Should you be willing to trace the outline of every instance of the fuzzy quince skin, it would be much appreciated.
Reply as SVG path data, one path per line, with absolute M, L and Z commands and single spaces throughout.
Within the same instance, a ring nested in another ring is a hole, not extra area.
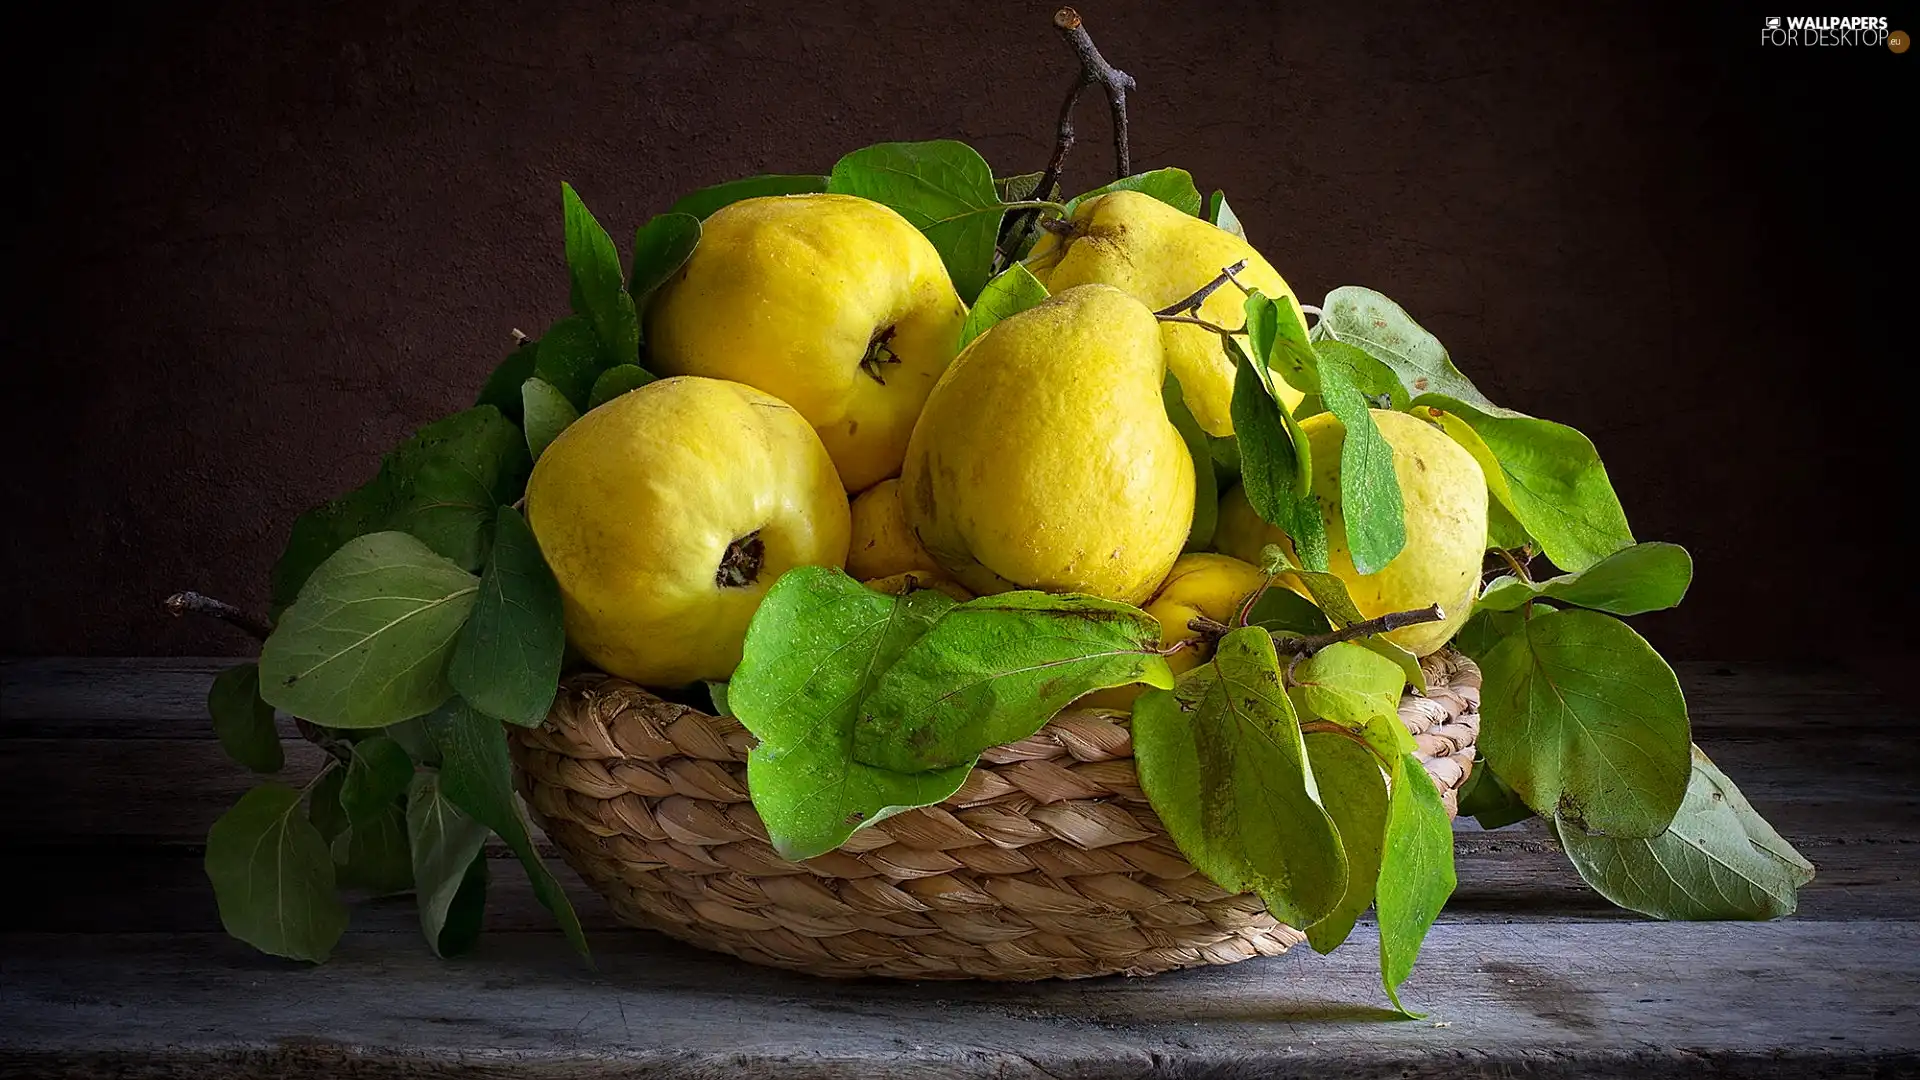
M 1215 279 L 1224 268 L 1244 260 L 1246 265 L 1235 277 L 1244 285 L 1293 307 L 1296 317 L 1304 319 L 1292 289 L 1268 261 L 1245 240 L 1148 195 L 1133 191 L 1115 191 L 1079 203 L 1063 236 L 1048 232 L 1036 244 L 1026 265 L 1053 292 L 1091 282 L 1117 286 L 1155 312 L 1186 298 Z M 1201 427 L 1217 437 L 1233 433 L 1230 405 L 1236 369 L 1217 334 L 1201 326 L 1165 322 L 1161 327 L 1167 363 L 1179 381 L 1186 401 Z M 1237 328 L 1244 324 L 1244 293 L 1229 285 L 1215 291 L 1199 308 L 1199 317 L 1218 326 Z M 1303 395 L 1282 380 L 1275 380 L 1283 405 L 1292 410 Z
M 587 413 L 549 444 L 534 468 L 525 494 L 528 522 L 560 585 L 567 638 L 593 665 L 648 686 L 675 686 L 701 679 L 726 679 L 739 662 L 746 627 L 765 593 L 783 572 L 798 565 L 843 566 L 849 543 L 849 506 L 833 464 L 811 426 L 784 402 L 738 382 L 679 376 L 649 384 Z
M 1188 450 L 1166 415 L 1162 393 L 1165 369 L 1157 322 L 1140 302 L 1109 286 L 1093 285 L 1066 290 L 995 325 L 962 352 L 932 391 L 909 445 L 900 488 L 908 522 L 924 549 L 969 590 L 982 595 L 1022 588 L 1081 593 L 1137 604 L 1166 576 L 1185 542 L 1194 506 L 1194 474 Z
M 1313 491 L 1328 529 L 1330 571 L 1343 581 L 1360 614 L 1367 618 L 1439 604 L 1447 618 L 1388 632 L 1384 637 L 1421 657 L 1441 648 L 1467 619 L 1478 590 L 1485 547 L 1488 499 L 1485 475 L 1470 453 L 1433 425 L 1402 412 L 1373 410 L 1373 418 L 1392 451 L 1404 509 L 1406 540 L 1403 550 L 1376 574 L 1360 575 L 1353 566 L 1340 504 L 1339 461 L 1345 430 L 1329 412 L 1301 421 L 1313 458 Z M 1223 552 L 1253 563 L 1259 561 L 1261 549 L 1270 542 L 1294 551 L 1285 535 L 1259 518 L 1238 485 L 1223 498 L 1215 544 Z M 1278 582 L 1305 596 L 1305 589 L 1289 574 Z
M 723 208 L 705 220 L 700 242 L 686 263 L 649 303 L 646 325 L 651 360 L 662 373 L 697 375 L 740 381 L 786 401 L 815 427 L 849 492 L 858 492 L 899 471 L 910 433 L 927 395 L 954 355 L 966 312 L 933 245 L 894 210 L 871 200 L 834 193 L 749 198 Z

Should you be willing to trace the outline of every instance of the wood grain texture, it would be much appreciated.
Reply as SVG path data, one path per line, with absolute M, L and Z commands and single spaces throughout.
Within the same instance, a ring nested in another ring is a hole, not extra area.
M 0 852 L 17 901 L 0 952 L 0 1073 L 82 1076 L 445 1076 L 1174 1077 L 1845 1076 L 1920 1075 L 1920 800 L 1907 781 L 1920 762 L 1901 713 L 1842 675 L 1734 665 L 1683 665 L 1698 739 L 1820 871 L 1796 918 L 1771 924 L 1660 924 L 1617 910 L 1582 884 L 1536 822 L 1486 833 L 1465 821 L 1455 833 L 1460 884 L 1405 992 L 1427 1021 L 1393 1021 L 1381 1006 L 1372 925 L 1331 958 L 1307 952 L 1153 979 L 1000 986 L 828 982 L 758 969 L 616 925 L 606 905 L 561 870 L 596 947 L 597 971 L 574 961 L 504 850 L 496 850 L 487 932 L 475 956 L 445 963 L 427 953 L 408 898 L 355 902 L 351 929 L 330 964 L 314 969 L 265 958 L 222 935 L 200 864 L 205 827 L 255 779 L 220 756 L 202 711 L 206 684 L 226 660 L 0 662 Z M 301 779 L 321 764 L 317 750 L 291 741 L 288 774 Z

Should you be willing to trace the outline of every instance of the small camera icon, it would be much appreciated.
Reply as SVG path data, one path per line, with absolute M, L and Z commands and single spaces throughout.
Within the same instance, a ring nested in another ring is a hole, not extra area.
M 1778 17 L 1765 17 L 1765 28 L 1768 30 L 1777 30 L 1781 28 L 1782 22 L 1782 18 Z

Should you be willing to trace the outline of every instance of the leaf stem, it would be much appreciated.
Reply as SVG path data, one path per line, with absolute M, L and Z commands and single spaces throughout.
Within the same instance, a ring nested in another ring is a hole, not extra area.
M 1509 550 L 1502 548 L 1495 549 L 1500 557 L 1520 580 L 1529 584 L 1534 583 L 1526 564 L 1515 558 Z
M 1029 209 L 1047 211 L 1052 211 L 1059 216 L 1065 216 L 1068 208 L 1062 203 L 1041 199 L 1029 199 L 1003 203 L 1002 208 L 1010 210 L 1022 210 Z
M 166 610 L 176 617 L 190 613 L 214 617 L 246 632 L 258 640 L 264 641 L 271 633 L 272 627 L 266 620 L 223 601 L 192 591 L 182 591 L 167 597 L 164 603 Z

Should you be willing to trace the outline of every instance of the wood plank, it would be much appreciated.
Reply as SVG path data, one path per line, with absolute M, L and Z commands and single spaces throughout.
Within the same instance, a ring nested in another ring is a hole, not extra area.
M 347 940 L 332 964 L 311 969 L 263 959 L 215 935 L 0 936 L 8 976 L 0 985 L 0 1070 L 58 1067 L 69 1075 L 330 1076 L 388 1077 L 533 1075 L 703 1077 L 771 1074 L 829 1077 L 1311 1077 L 1726 1076 L 1798 1078 L 1840 1068 L 1860 1077 L 1920 1069 L 1920 1025 L 1914 1024 L 1920 925 L 1791 922 L 1750 926 L 1626 924 L 1437 927 L 1404 994 L 1431 1015 L 1425 1021 L 1393 1021 L 1378 987 L 1370 930 L 1329 958 L 1306 953 L 1148 979 L 1013 985 L 822 981 L 759 969 L 634 933 L 602 941 L 589 972 L 550 934 L 497 934 L 469 961 L 449 964 L 369 935 Z

